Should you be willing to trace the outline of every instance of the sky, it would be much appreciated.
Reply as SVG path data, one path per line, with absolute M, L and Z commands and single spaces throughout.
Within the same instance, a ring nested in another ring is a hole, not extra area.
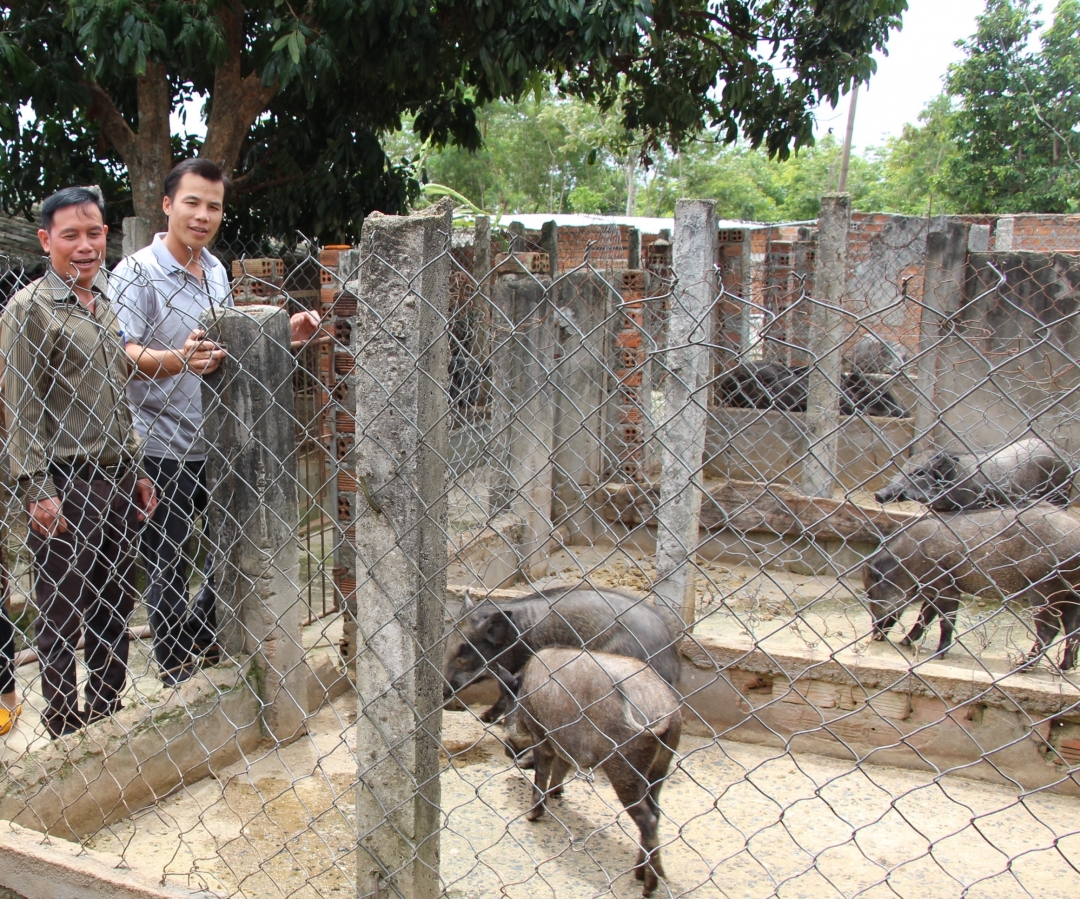
M 942 80 L 950 63 L 961 60 L 963 54 L 953 44 L 974 34 L 976 17 L 985 9 L 985 0 L 909 0 L 909 8 L 903 19 L 903 28 L 891 36 L 887 44 L 888 55 L 877 54 L 878 69 L 868 85 L 859 90 L 852 147 L 860 150 L 883 143 L 886 137 L 899 135 L 905 123 L 917 124 L 917 117 L 927 102 L 939 94 L 942 88 Z M 825 107 L 817 111 L 818 135 L 825 134 L 831 127 L 838 139 L 843 139 L 850 101 L 845 97 L 836 109 Z

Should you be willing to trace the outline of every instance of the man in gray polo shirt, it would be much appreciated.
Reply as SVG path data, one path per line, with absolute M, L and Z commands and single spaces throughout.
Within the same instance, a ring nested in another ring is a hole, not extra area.
M 143 533 L 141 548 L 148 581 L 147 600 L 157 662 L 164 682 L 174 684 L 189 679 L 200 656 L 216 656 L 216 620 L 214 587 L 208 576 L 192 602 L 187 593 L 191 564 L 189 549 L 195 518 L 204 514 L 207 503 L 201 377 L 218 368 L 228 350 L 205 338 L 200 319 L 205 310 L 232 305 L 230 286 L 224 266 L 206 249 L 218 231 L 231 184 L 219 166 L 207 159 L 190 159 L 178 164 L 166 178 L 163 208 L 168 218 L 168 232 L 156 235 L 151 245 L 123 259 L 109 279 L 118 311 L 128 354 L 137 368 L 137 379 L 130 381 L 126 392 L 143 445 L 146 472 L 156 485 L 160 499 L 157 513 Z M 303 312 L 292 316 L 292 343 L 301 344 L 312 338 L 320 327 L 317 313 Z

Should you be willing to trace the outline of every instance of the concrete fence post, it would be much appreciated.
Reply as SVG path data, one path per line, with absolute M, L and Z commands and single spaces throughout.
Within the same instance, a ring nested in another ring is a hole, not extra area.
M 635 228 L 629 228 L 627 234 L 627 269 L 632 270 L 638 270 L 642 268 L 641 259 L 641 233 L 639 229 Z
M 810 365 L 806 417 L 807 449 L 803 464 L 803 491 L 807 496 L 831 497 L 835 481 L 839 427 L 839 410 L 842 375 L 843 319 L 840 310 L 845 298 L 848 267 L 848 237 L 851 215 L 851 197 L 848 193 L 824 194 L 821 203 L 813 302 L 811 307 L 808 346 Z
M 661 475 L 659 508 L 657 512 L 657 594 L 679 620 L 691 627 L 696 616 L 696 596 L 692 562 L 699 540 L 699 514 L 703 485 L 703 461 L 713 306 L 718 296 L 716 269 L 718 238 L 714 201 L 677 200 L 673 252 L 674 287 L 666 345 L 660 360 L 666 371 L 663 421 L 658 423 L 657 436 L 661 451 Z
M 474 230 L 472 275 L 479 285 L 483 285 L 490 274 L 491 264 L 491 235 L 490 220 L 488 216 L 480 215 L 475 217 Z
M 149 245 L 154 237 L 153 223 L 148 219 L 141 217 L 131 216 L 123 218 L 122 225 L 122 253 L 127 256 Z
M 228 348 L 229 355 L 220 369 L 203 379 L 210 534 L 215 546 L 215 573 L 220 623 L 220 639 L 227 653 L 239 658 L 251 657 L 251 680 L 264 704 L 263 723 L 270 737 L 287 742 L 303 732 L 306 680 L 303 664 L 299 567 L 297 467 L 293 381 L 295 361 L 290 349 L 290 319 L 283 309 L 267 306 L 248 306 L 241 309 L 218 310 L 204 315 L 203 325 L 209 336 Z
M 439 894 L 439 748 L 442 719 L 441 641 L 446 583 L 448 516 L 446 491 L 448 346 L 446 325 L 449 302 L 451 205 L 447 202 L 407 218 L 372 214 L 364 222 L 360 247 L 366 258 L 360 273 L 356 334 L 356 476 L 360 484 L 355 532 L 358 558 L 357 617 L 359 632 L 356 685 L 358 694 L 357 762 L 358 895 L 432 899 Z
M 540 245 L 549 258 L 549 275 L 553 282 L 559 275 L 559 252 L 558 227 L 556 222 L 552 220 L 543 224 L 541 232 Z
M 518 221 L 513 221 L 508 224 L 507 230 L 510 235 L 507 253 L 511 254 L 523 253 L 526 249 L 526 241 L 524 224 Z
M 962 306 L 968 251 L 969 228 L 964 222 L 944 222 L 944 230 L 931 230 L 927 235 L 925 277 L 923 296 L 924 303 L 920 323 L 920 349 L 915 407 L 914 444 L 926 450 L 934 445 L 935 431 L 942 415 L 938 395 L 937 375 L 942 351 L 942 341 L 946 336 L 942 328 L 946 315 Z
M 519 569 L 528 575 L 541 576 L 546 570 L 546 557 L 543 551 L 552 533 L 551 519 L 554 496 L 553 452 L 556 402 L 553 380 L 556 333 L 555 311 L 548 283 L 525 277 L 503 277 L 496 283 L 493 300 L 504 335 L 495 354 L 494 365 L 499 391 L 495 420 L 502 472 L 497 491 L 497 506 L 508 510 L 524 524 L 523 538 L 519 548 Z

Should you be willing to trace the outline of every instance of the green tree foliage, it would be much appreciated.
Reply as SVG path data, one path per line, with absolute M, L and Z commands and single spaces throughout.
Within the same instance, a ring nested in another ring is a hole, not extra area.
M 953 195 L 943 187 L 943 174 L 952 163 L 958 149 L 952 135 L 952 101 L 943 93 L 930 102 L 919 116 L 920 126 L 905 125 L 900 136 L 889 138 L 879 154 L 882 168 L 881 208 L 905 214 L 944 214 L 958 212 L 960 207 Z
M 946 159 L 937 184 L 957 210 L 968 212 L 1064 212 L 1076 209 L 1080 196 L 1080 98 L 1076 90 L 1080 73 L 1080 3 L 1076 0 L 1060 0 L 1053 25 L 1041 37 L 1041 50 L 1031 50 L 1031 35 L 1040 27 L 1030 0 L 989 0 L 973 37 L 961 44 L 966 58 L 949 69 L 945 92 L 957 101 L 955 111 L 948 117 L 949 131 L 957 150 Z
M 837 188 L 841 146 L 831 134 L 783 160 L 770 159 L 765 151 L 739 143 L 731 147 L 707 134 L 686 143 L 678 153 L 662 148 L 649 154 L 649 166 L 639 164 L 640 141 L 623 131 L 618 115 L 604 116 L 586 103 L 546 95 L 519 105 L 495 104 L 481 114 L 484 147 L 474 153 L 450 148 L 423 156 L 423 176 L 430 182 L 452 188 L 479 208 L 502 215 L 533 212 L 625 214 L 649 216 L 672 216 L 677 198 L 691 196 L 716 200 L 718 215 L 726 219 L 764 221 L 813 219 L 818 215 L 820 194 Z M 907 200 L 884 177 L 888 166 L 907 171 L 890 153 L 852 156 L 848 185 L 857 209 L 924 212 L 926 207 L 901 208 Z M 422 154 L 416 139 L 397 138 L 395 152 L 407 157 Z
M 158 214 L 161 180 L 174 158 L 168 116 L 191 95 L 206 94 L 208 129 L 200 154 L 223 161 L 237 175 L 238 221 L 279 231 L 297 228 L 326 237 L 354 235 L 362 215 L 371 209 L 400 210 L 416 190 L 407 165 L 391 162 L 379 140 L 409 116 L 423 141 L 475 150 L 481 143 L 476 111 L 500 99 L 515 101 L 548 83 L 562 95 L 585 99 L 604 111 L 619 108 L 623 130 L 638 135 L 643 152 L 657 152 L 665 142 L 678 146 L 707 126 L 729 143 L 740 137 L 780 157 L 812 142 L 812 109 L 873 73 L 872 51 L 883 47 L 907 0 L 628 0 L 439 0 L 424 5 L 409 0 L 226 0 L 28 0 L 0 10 L 0 206 L 24 211 L 59 181 L 101 180 L 102 171 L 127 173 L 132 207 L 142 217 Z M 60 129 L 72 151 L 61 158 L 37 136 Z M 602 188 L 583 184 L 576 201 L 593 207 L 607 202 Z

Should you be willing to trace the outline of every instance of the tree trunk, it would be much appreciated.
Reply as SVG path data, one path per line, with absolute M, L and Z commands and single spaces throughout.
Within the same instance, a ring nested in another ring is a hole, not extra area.
M 244 141 L 254 121 L 277 92 L 277 82 L 268 87 L 263 85 L 259 73 L 253 71 L 244 76 L 241 67 L 244 39 L 242 6 L 236 4 L 222 9 L 220 16 L 230 54 L 226 61 L 216 69 L 210 105 L 207 133 L 199 155 L 219 163 L 229 175 L 235 171 Z
M 160 63 L 148 62 L 146 73 L 137 80 L 138 114 L 138 132 L 134 132 L 103 88 L 95 83 L 87 85 L 93 97 L 91 116 L 100 122 L 104 136 L 115 147 L 127 166 L 132 189 L 135 215 L 148 221 L 155 232 L 164 230 L 167 222 L 162 210 L 163 182 L 172 165 L 170 130 L 171 93 L 165 68 Z
M 632 149 L 628 156 L 625 172 L 627 191 L 626 215 L 631 216 L 635 215 L 636 199 L 636 171 L 637 155 Z
M 132 190 L 135 215 L 146 220 L 154 232 L 165 230 L 167 223 L 162 208 L 164 179 L 173 165 L 170 125 L 172 96 L 165 68 L 161 63 L 148 62 L 145 75 L 138 79 L 138 132 L 134 131 L 117 108 L 109 94 L 95 82 L 84 82 L 92 95 L 91 117 L 100 123 L 104 137 L 117 150 L 127 167 Z M 243 7 L 238 3 L 223 8 L 220 16 L 231 55 L 216 71 L 206 138 L 199 155 L 219 162 L 230 175 L 237 165 L 244 140 L 255 120 L 277 91 L 277 84 L 264 88 L 257 72 L 241 75 L 241 63 L 244 46 Z

